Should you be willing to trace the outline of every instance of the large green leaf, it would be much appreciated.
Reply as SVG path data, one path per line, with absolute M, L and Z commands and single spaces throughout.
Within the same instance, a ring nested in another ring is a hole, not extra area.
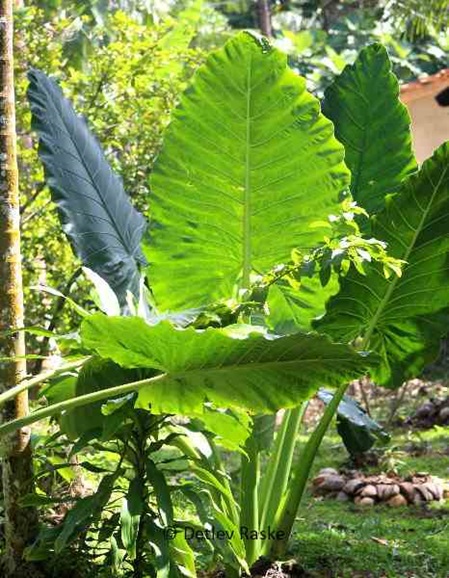
M 83 342 L 86 347 L 124 367 L 155 368 L 164 374 L 150 385 L 139 391 L 139 406 L 148 407 L 149 403 L 155 413 L 168 413 L 187 414 L 202 411 L 203 402 L 210 401 L 220 407 L 237 407 L 256 412 L 271 412 L 280 408 L 294 406 L 311 396 L 320 384 L 335 386 L 365 372 L 368 362 L 348 346 L 332 343 L 325 337 L 313 334 L 299 334 L 283 337 L 264 335 L 251 326 L 238 325 L 223 329 L 197 331 L 192 328 L 179 330 L 166 321 L 152 327 L 139 318 L 125 318 L 94 315 L 84 320 L 81 331 Z
M 343 162 L 343 148 L 333 136 L 333 126 L 320 112 L 319 102 L 306 91 L 304 80 L 287 67 L 286 56 L 263 40 L 243 31 L 226 43 L 224 48 L 213 53 L 199 70 L 175 113 L 151 178 L 152 200 L 151 242 L 146 249 L 156 301 L 160 309 L 182 309 L 204 305 L 216 299 L 229 298 L 237 281 L 247 287 L 251 271 L 263 272 L 289 259 L 292 248 L 310 249 L 323 239 L 323 229 L 309 226 L 338 209 L 337 198 L 348 185 L 349 173 Z
M 387 198 L 386 208 L 373 219 L 373 232 L 375 237 L 387 241 L 391 256 L 407 261 L 401 277 L 385 278 L 379 265 L 372 264 L 365 277 L 352 269 L 342 282 L 340 292 L 328 302 L 327 312 L 323 319 L 316 323 L 316 327 L 329 334 L 335 339 L 348 342 L 361 337 L 363 347 L 381 353 L 382 362 L 374 376 L 379 383 L 394 386 L 400 385 L 407 378 L 416 376 L 437 351 L 440 337 L 447 333 L 449 320 L 443 309 L 449 308 L 449 143 L 439 148 L 430 159 L 425 162 L 418 174 L 411 176 L 396 195 Z
M 406 108 L 399 100 L 399 84 L 391 69 L 391 65 L 385 48 L 379 44 L 374 44 L 361 51 L 354 64 L 345 68 L 343 72 L 326 91 L 323 106 L 323 113 L 334 122 L 336 136 L 345 146 L 345 161 L 352 173 L 351 190 L 354 199 L 371 214 L 384 208 L 384 198 L 386 194 L 396 192 L 404 178 L 416 170 L 416 162 L 413 154 L 410 127 L 410 118 Z
M 138 296 L 139 286 L 138 263 L 146 263 L 140 248 L 141 238 L 145 228 L 145 219 L 134 209 L 124 191 L 121 180 L 113 173 L 98 143 L 89 130 L 85 121 L 77 115 L 57 84 L 40 71 L 34 70 L 29 73 L 30 84 L 28 93 L 32 114 L 32 124 L 39 136 L 39 155 L 45 167 L 46 178 L 52 194 L 52 198 L 58 207 L 64 230 L 71 242 L 76 254 L 84 264 L 106 280 L 117 295 L 122 305 L 126 302 L 126 291 L 130 290 Z

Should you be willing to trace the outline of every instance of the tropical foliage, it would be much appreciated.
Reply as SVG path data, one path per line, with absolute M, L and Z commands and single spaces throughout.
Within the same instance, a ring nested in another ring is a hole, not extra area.
M 178 491 L 192 501 L 196 518 L 228 532 L 229 538 L 210 543 L 230 572 L 247 569 L 261 554 L 283 556 L 316 451 L 336 411 L 346 423 L 378 434 L 377 427 L 342 399 L 349 380 L 367 373 L 393 387 L 420 371 L 433 354 L 445 327 L 448 300 L 446 272 L 445 209 L 449 193 L 446 171 L 449 151 L 445 145 L 418 171 L 411 149 L 408 116 L 397 100 L 398 86 L 384 49 L 377 44 L 367 48 L 327 91 L 323 109 L 286 65 L 286 57 L 262 38 L 242 32 L 207 59 L 182 97 L 151 176 L 149 233 L 143 242 L 147 264 L 138 253 L 144 219 L 133 208 L 95 140 L 54 83 L 40 72 L 31 72 L 29 96 L 47 180 L 76 254 L 92 272 L 101 307 L 110 314 L 84 315 L 78 340 L 71 346 L 81 370 L 68 366 L 44 391 L 51 404 L 21 420 L 0 426 L 1 434 L 48 416 L 57 416 L 61 429 L 75 441 L 76 452 L 89 445 L 111 444 L 119 458 L 113 470 L 106 473 L 96 493 L 77 502 L 58 529 L 43 532 L 28 556 L 39 559 L 47 551 L 61 552 L 87 524 L 110 563 L 142 577 L 146 571 L 195 573 L 194 555 L 181 530 L 188 522 L 175 519 L 173 500 Z M 322 385 L 337 389 L 326 396 L 327 409 L 298 460 L 293 454 L 305 401 Z M 188 460 L 194 479 L 171 488 L 166 480 L 165 461 L 157 456 L 171 447 L 176 459 Z M 237 498 L 218 455 L 217 443 L 241 452 L 241 489 Z M 268 458 L 267 472 L 261 478 L 260 457 L 274 435 L 273 411 L 288 407 Z M 376 151 L 384 129 L 374 117 L 381 108 L 392 133 L 385 146 L 393 152 L 383 157 Z M 242 526 L 257 531 L 274 526 L 280 533 L 273 543 L 238 533 Z M 111 273 L 111 256 L 121 257 L 130 269 L 119 268 L 119 283 Z M 359 107 L 374 98 L 372 86 L 384 97 L 375 106 Z M 313 322 L 319 333 L 310 332 L 310 300 L 319 319 Z M 120 514 L 112 506 L 117 491 L 125 497 Z M 273 292 L 289 304 L 277 310 Z M 174 527 L 176 541 L 167 541 L 165 531 Z M 287 335 L 274 333 L 280 325 L 290 328 Z M 188 416 L 187 422 L 178 422 L 172 415 Z M 129 470 L 124 489 L 118 480 Z M 125 304 L 127 316 L 117 316 Z
M 448 325 L 448 258 L 449 148 L 444 144 L 419 168 L 414 157 L 407 111 L 398 99 L 399 54 L 407 40 L 397 41 L 383 31 L 358 35 L 348 53 L 324 44 L 331 36 L 336 42 L 355 25 L 350 17 L 336 35 L 323 10 L 326 32 L 284 28 L 281 10 L 273 16 L 284 36 L 271 41 L 252 32 L 239 32 L 206 58 L 205 48 L 221 45 L 228 33 L 219 17 L 209 29 L 204 23 L 204 3 L 196 1 L 145 10 L 132 2 L 108 16 L 89 2 L 80 4 L 75 24 L 63 1 L 56 9 L 25 8 L 18 15 L 19 42 L 24 54 L 19 67 L 18 99 L 28 96 L 29 108 L 19 108 L 26 284 L 54 285 L 63 290 L 46 289 L 58 298 L 49 319 L 39 319 L 42 292 L 29 297 L 27 329 L 38 371 L 50 342 L 63 359 L 61 366 L 25 380 L 0 395 L 0 405 L 40 384 L 38 408 L 29 415 L 0 424 L 1 439 L 20 428 L 52 417 L 51 435 L 38 433 L 33 440 L 39 465 L 35 491 L 22 499 L 23 507 L 40 507 L 46 522 L 26 552 L 27 561 L 59 568 L 67 552 L 77 553 L 82 576 L 196 576 L 198 569 L 197 543 L 185 531 L 213 529 L 203 540 L 210 570 L 223 565 L 228 576 L 239 576 L 261 557 L 285 558 L 293 526 L 319 446 L 334 417 L 348 452 L 358 454 L 389 437 L 345 392 L 351 380 L 368 376 L 379 385 L 396 389 L 435 358 Z M 307 403 L 315 394 L 326 404 L 319 422 L 300 448 L 297 441 Z M 314 87 L 319 94 L 327 85 L 322 103 L 306 89 L 317 77 L 315 58 L 324 50 L 326 75 Z M 353 63 L 356 47 L 380 35 L 395 54 L 391 60 L 383 44 L 375 43 L 362 49 Z M 32 27 L 50 20 L 39 39 Z M 60 244 L 61 224 L 70 244 Z M 64 302 L 70 313 L 59 323 Z M 38 139 L 29 139 L 30 125 Z M 229 454 L 238 469 L 229 468 Z

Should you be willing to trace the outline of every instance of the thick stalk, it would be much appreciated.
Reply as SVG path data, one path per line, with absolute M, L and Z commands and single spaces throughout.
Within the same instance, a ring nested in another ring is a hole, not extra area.
M 46 418 L 59 414 L 63 411 L 68 411 L 72 409 L 110 398 L 119 397 L 137 391 L 142 388 L 148 386 L 162 382 L 168 377 L 164 374 L 150 378 L 93 392 L 51 405 L 40 410 L 35 411 L 21 418 L 0 425 L 0 438 L 19 429 Z
M 280 429 L 276 437 L 274 447 L 271 453 L 267 469 L 263 479 L 259 502 L 262 509 L 260 517 L 260 527 L 263 529 L 273 526 L 274 517 L 278 508 L 280 498 L 284 493 L 287 487 L 291 471 L 291 467 L 299 428 L 305 408 L 305 403 L 290 410 L 285 411 Z M 267 540 L 261 544 L 261 554 L 265 556 L 268 552 L 271 543 Z
M 43 372 L 29 379 L 23 381 L 17 385 L 7 390 L 0 394 L 0 407 L 9 400 L 39 384 L 44 382 L 61 373 L 81 367 L 87 360 L 85 357 L 84 359 L 65 364 L 56 369 Z
M 16 144 L 13 58 L 13 25 L 12 0 L 0 0 L 0 331 L 23 326 L 23 301 L 20 246 L 20 217 Z M 29 428 L 22 428 L 2 441 L 2 474 L 3 480 L 5 549 L 4 554 L 4 575 L 10 577 L 23 575 L 22 559 L 24 548 L 34 539 L 37 528 L 37 514 L 35 508 L 21 508 L 19 504 L 22 497 L 33 491 L 33 475 Z M 26 376 L 25 345 L 23 332 L 19 331 L 0 338 L 0 357 L 15 357 L 14 361 L 0 362 L 0 391 L 3 392 L 18 385 Z M 1 412 L 1 421 L 17 418 L 24 418 L 28 413 L 28 391 L 21 391 L 14 400 L 6 403 Z
M 290 418 L 290 410 L 286 410 L 283 415 L 280 427 L 276 434 L 272 450 L 269 457 L 265 471 L 261 477 L 259 496 L 259 501 L 261 505 L 261 523 L 266 517 L 266 503 L 270 495 L 271 495 L 275 477 L 279 466 L 281 449 L 284 444 Z
M 289 539 L 295 519 L 317 451 L 344 394 L 349 384 L 345 384 L 341 385 L 334 395 L 331 402 L 327 406 L 321 419 L 318 425 L 308 440 L 302 453 L 299 457 L 294 466 L 294 472 L 287 492 L 282 499 L 281 503 L 275 518 L 274 528 L 278 531 L 283 532 L 284 536 L 281 540 L 275 541 L 272 545 L 271 554 L 276 558 L 280 558 L 285 555 L 287 548 Z
M 254 435 L 252 433 L 247 440 L 245 447 L 247 457 L 242 456 L 241 475 L 241 518 L 240 525 L 243 531 L 249 534 L 254 531 L 259 531 L 258 491 L 260 461 L 258 445 Z M 246 561 L 249 567 L 259 558 L 260 541 L 258 539 L 244 538 L 246 553 Z

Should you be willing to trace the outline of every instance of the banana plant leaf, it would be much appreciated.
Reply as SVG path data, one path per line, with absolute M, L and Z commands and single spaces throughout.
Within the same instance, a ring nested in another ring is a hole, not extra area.
M 86 267 L 90 268 L 107 282 L 116 294 L 122 307 L 126 304 L 126 294 L 129 289 L 137 298 L 139 294 L 139 264 L 147 263 L 139 247 L 146 225 L 144 217 L 133 207 L 123 188 L 121 180 L 114 174 L 97 141 L 91 133 L 84 119 L 77 115 L 57 84 L 43 73 L 33 69 L 29 74 L 30 83 L 28 93 L 32 114 L 32 125 L 39 137 L 39 155 L 45 167 L 46 180 L 50 188 L 53 200 L 57 205 L 63 228 L 71 243 L 75 253 Z

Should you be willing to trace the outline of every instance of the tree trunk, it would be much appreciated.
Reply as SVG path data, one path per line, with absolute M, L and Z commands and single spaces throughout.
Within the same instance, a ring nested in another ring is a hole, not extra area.
M 16 141 L 13 60 L 13 29 L 12 0 L 0 0 L 0 332 L 23 326 L 23 299 L 20 254 L 19 204 Z M 37 514 L 33 508 L 20 508 L 19 499 L 33 490 L 32 471 L 32 459 L 29 428 L 24 428 L 2 441 L 2 470 L 4 505 L 4 525 L 5 545 L 2 576 L 22 578 L 27 575 L 22 560 L 23 550 L 35 535 L 37 527 Z M 26 376 L 24 332 L 20 331 L 6 336 L 0 334 L 0 392 L 15 386 Z M 28 398 L 26 390 L 1 409 L 2 422 L 28 414 Z M 1 357 L 5 358 L 16 357 L 14 361 L 2 361 Z
M 258 24 L 261 32 L 264 36 L 268 37 L 272 37 L 272 31 L 271 12 L 269 4 L 269 0 L 257 0 L 256 5 Z

